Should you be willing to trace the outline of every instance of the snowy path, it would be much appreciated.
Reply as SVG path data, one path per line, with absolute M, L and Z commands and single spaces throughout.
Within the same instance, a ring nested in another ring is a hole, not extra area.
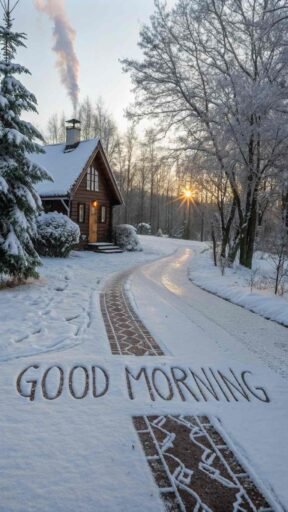
M 164 346 L 170 340 L 167 350 L 175 355 L 183 355 L 196 350 L 198 354 L 207 350 L 206 355 L 213 352 L 213 357 L 220 352 L 236 360 L 256 361 L 260 359 L 271 369 L 288 379 L 288 329 L 280 325 L 261 317 L 205 291 L 188 281 L 189 269 L 193 267 L 193 257 L 197 247 L 196 243 L 194 249 L 179 249 L 176 255 L 171 256 L 164 260 L 159 260 L 140 268 L 133 274 L 132 283 L 132 298 L 138 311 L 147 326 L 158 339 L 162 339 Z M 181 331 L 181 339 L 178 338 Z

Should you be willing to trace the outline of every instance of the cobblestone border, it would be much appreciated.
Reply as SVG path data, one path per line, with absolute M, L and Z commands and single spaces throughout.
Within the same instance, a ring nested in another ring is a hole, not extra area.
M 100 302 L 101 310 L 109 342 L 111 347 L 112 354 L 125 355 L 144 356 L 148 355 L 153 356 L 161 356 L 165 354 L 146 328 L 133 309 L 131 305 L 124 287 L 125 283 L 131 272 L 129 271 L 116 276 L 109 284 L 100 295 Z

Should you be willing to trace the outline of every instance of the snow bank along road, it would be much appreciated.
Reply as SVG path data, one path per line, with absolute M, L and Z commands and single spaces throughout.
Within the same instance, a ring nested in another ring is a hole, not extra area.
M 78 345 L 66 343 L 62 351 L 50 351 L 57 332 L 50 331 L 49 352 L 34 354 L 32 340 L 26 358 L 13 359 L 12 346 L 9 350 L 10 359 L 0 366 L 1 417 L 0 424 L 0 512 L 79 512 L 122 512 L 199 511 L 203 512 L 288 511 L 287 468 L 288 464 L 287 371 L 285 352 L 288 330 L 202 291 L 188 281 L 188 267 L 193 264 L 193 252 L 198 250 L 200 244 L 173 243 L 168 252 L 180 247 L 175 255 L 140 267 L 130 274 L 118 276 L 107 285 L 98 301 L 99 288 L 93 288 L 93 279 L 100 279 L 98 259 L 88 255 L 70 260 L 69 282 L 73 292 L 73 313 L 78 313 L 77 279 L 81 276 L 81 297 L 85 297 L 85 287 L 93 292 L 92 306 L 95 310 Z M 127 268 L 127 255 L 119 255 L 118 271 Z M 145 261 L 145 253 L 140 260 L 131 257 L 131 266 Z M 147 236 L 147 244 L 167 244 L 172 242 L 150 241 Z M 15 329 L 21 330 L 15 313 Z M 116 259 L 112 270 L 117 270 Z

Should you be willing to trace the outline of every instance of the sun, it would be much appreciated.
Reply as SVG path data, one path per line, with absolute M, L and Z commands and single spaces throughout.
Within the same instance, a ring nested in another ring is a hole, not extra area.
M 184 188 L 180 197 L 181 201 L 181 205 L 184 203 L 188 204 L 194 202 L 194 195 L 195 195 L 194 191 L 190 188 Z
M 189 200 L 190 199 L 192 199 L 192 195 L 193 195 L 191 190 L 186 189 L 184 192 L 184 194 L 185 198 Z

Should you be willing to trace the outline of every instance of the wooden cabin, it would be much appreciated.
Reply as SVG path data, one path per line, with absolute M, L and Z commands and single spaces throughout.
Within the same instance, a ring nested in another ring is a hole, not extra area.
M 123 203 L 122 197 L 103 149 L 99 138 L 81 141 L 80 124 L 75 118 L 68 122 L 66 130 L 66 144 L 60 144 L 44 145 L 44 154 L 34 154 L 30 156 L 31 160 L 45 168 L 53 178 L 53 182 L 41 182 L 36 187 L 46 212 L 57 211 L 67 215 L 79 225 L 81 233 L 79 248 L 85 248 L 90 244 L 112 241 L 113 208 Z

